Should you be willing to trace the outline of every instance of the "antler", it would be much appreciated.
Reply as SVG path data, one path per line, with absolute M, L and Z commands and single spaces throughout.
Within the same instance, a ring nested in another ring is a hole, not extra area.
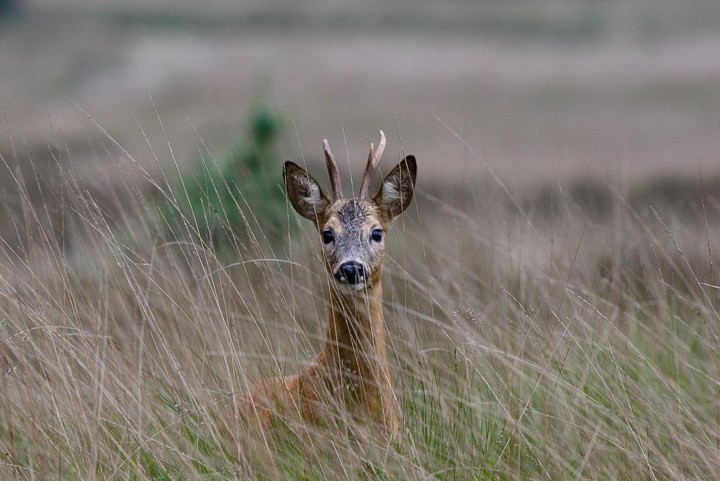
M 330 149 L 328 141 L 324 138 L 323 145 L 327 167 L 331 182 L 333 197 L 335 200 L 344 198 L 343 196 L 340 177 L 336 161 Z
M 377 149 L 374 149 L 372 142 L 371 144 L 366 167 L 361 183 L 359 198 L 363 199 L 367 197 L 372 181 L 372 179 L 378 167 L 384 151 L 386 143 L 386 139 L 382 130 L 380 130 L 380 140 Z

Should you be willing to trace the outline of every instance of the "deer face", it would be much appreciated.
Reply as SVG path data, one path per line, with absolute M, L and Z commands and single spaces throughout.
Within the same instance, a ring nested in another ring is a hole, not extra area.
M 392 219 L 404 211 L 411 202 L 416 176 L 416 162 L 414 156 L 407 156 L 385 178 L 379 191 L 371 198 L 366 197 L 374 168 L 379 162 L 379 155 L 371 150 L 368 166 L 361 187 L 359 198 L 343 200 L 336 166 L 326 143 L 326 157 L 333 185 L 333 199 L 325 194 L 316 180 L 294 162 L 285 162 L 284 175 L 288 196 L 295 210 L 302 216 L 312 221 L 318 229 L 327 270 L 343 292 L 355 292 L 370 288 L 379 282 L 382 272 L 386 234 Z M 385 145 L 383 135 L 380 146 Z

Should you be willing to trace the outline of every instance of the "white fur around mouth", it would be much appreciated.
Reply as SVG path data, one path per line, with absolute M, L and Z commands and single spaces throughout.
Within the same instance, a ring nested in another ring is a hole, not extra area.
M 342 277 L 341 280 L 337 282 L 337 286 L 338 285 L 341 291 L 346 292 L 352 293 L 364 290 L 368 284 L 363 280 L 357 283 L 353 284 L 348 284 Z

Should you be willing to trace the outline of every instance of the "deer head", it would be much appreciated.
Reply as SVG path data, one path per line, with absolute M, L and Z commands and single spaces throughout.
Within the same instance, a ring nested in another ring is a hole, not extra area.
M 368 197 L 372 179 L 381 159 L 386 140 L 384 134 L 380 131 L 381 138 L 376 150 L 371 143 L 366 169 L 361 182 L 358 198 L 344 199 L 337 164 L 327 141 L 323 141 L 326 162 L 331 180 L 332 197 L 328 196 L 313 177 L 295 163 L 287 161 L 284 167 L 284 177 L 288 196 L 295 210 L 301 215 L 314 223 L 320 234 L 326 268 L 342 292 L 359 292 L 379 284 L 384 260 L 385 237 L 392 220 L 406 209 L 411 202 L 416 178 L 416 161 L 413 155 L 406 156 L 384 179 L 380 188 L 374 196 Z

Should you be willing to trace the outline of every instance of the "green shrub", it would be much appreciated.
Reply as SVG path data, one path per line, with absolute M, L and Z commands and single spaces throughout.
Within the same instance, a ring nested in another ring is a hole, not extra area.
M 199 237 L 213 247 L 219 249 L 253 240 L 261 231 L 269 245 L 275 245 L 281 241 L 286 224 L 286 205 L 281 183 L 281 160 L 277 152 L 276 143 L 282 128 L 282 120 L 277 112 L 265 105 L 251 113 L 249 133 L 237 140 L 228 153 L 218 158 L 201 158 L 192 170 L 183 174 L 176 187 L 172 189 L 172 201 L 161 206 L 161 212 L 174 236 L 181 236 L 185 230 L 192 237 Z

